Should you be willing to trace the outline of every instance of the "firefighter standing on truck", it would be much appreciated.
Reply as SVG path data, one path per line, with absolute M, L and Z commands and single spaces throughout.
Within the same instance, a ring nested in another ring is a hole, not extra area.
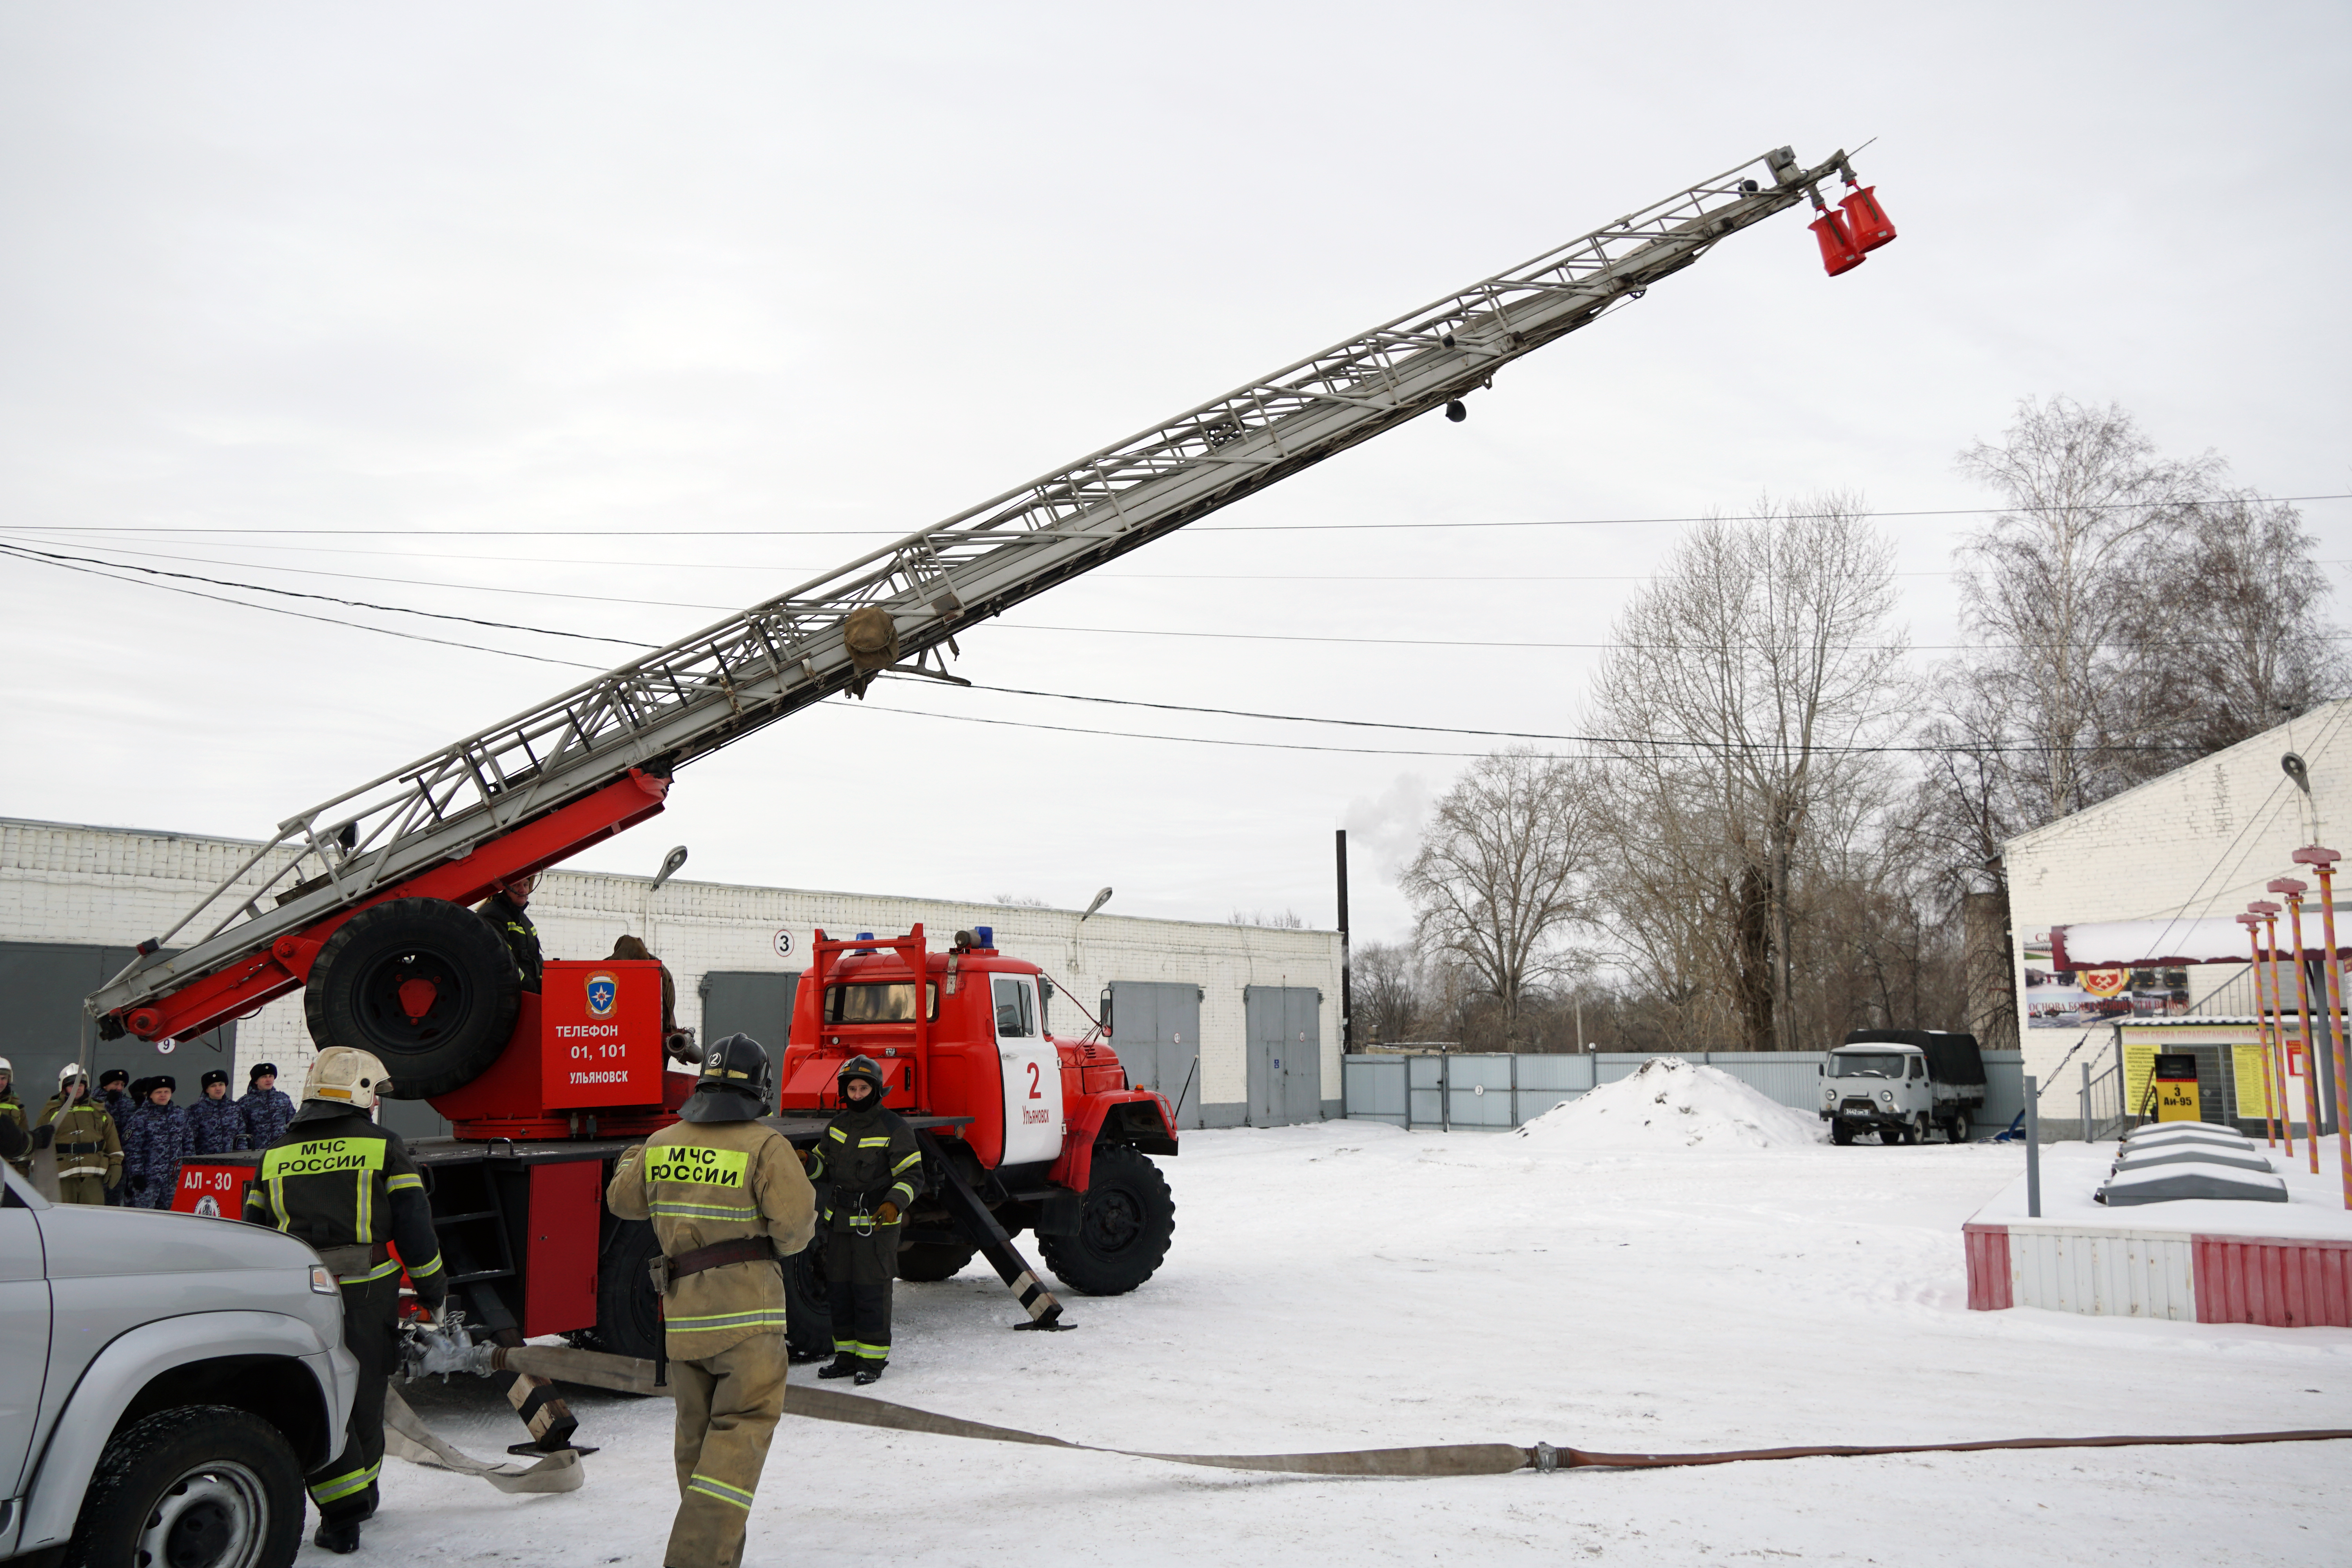
M 389 1375 L 398 1366 L 398 1310 L 403 1264 L 419 1299 L 437 1321 L 446 1296 L 446 1280 L 420 1173 L 398 1135 L 376 1125 L 370 1113 L 389 1082 L 382 1062 L 365 1051 L 330 1046 L 314 1059 L 303 1092 L 303 1103 L 280 1139 L 264 1152 L 244 1207 L 245 1219 L 286 1232 L 311 1245 L 341 1285 L 345 1344 L 359 1363 L 359 1380 L 341 1452 L 305 1479 L 322 1519 L 313 1543 L 341 1554 L 357 1550 L 361 1522 L 375 1514 L 384 1444 L 383 1415 Z
M 540 993 L 542 985 L 543 958 L 539 935 L 526 910 L 536 882 L 535 874 L 499 881 L 493 895 L 476 907 L 474 911 L 491 923 L 504 940 L 515 962 L 524 992 Z
M 623 1154 L 607 1190 L 607 1204 L 619 1219 L 651 1221 L 662 1252 L 653 1269 L 664 1312 L 667 1373 L 677 1408 L 673 1454 L 681 1499 L 663 1560 L 666 1568 L 734 1568 L 742 1558 L 749 1513 L 784 1397 L 788 1366 L 786 1304 L 779 1256 L 800 1252 L 814 1233 L 814 1194 L 790 1141 L 758 1121 L 772 1103 L 772 1069 L 763 1047 L 740 1033 L 710 1045 L 678 1121 Z
M 808 1173 L 829 1183 L 822 1217 L 828 1235 L 826 1258 L 835 1360 L 817 1373 L 822 1379 L 849 1376 L 861 1387 L 878 1381 L 889 1359 L 892 1293 L 902 1217 L 923 1185 L 922 1159 L 910 1126 L 882 1104 L 887 1088 L 879 1067 L 869 1058 L 861 1055 L 845 1063 L 836 1079 L 845 1109 L 831 1121 L 809 1158 Z

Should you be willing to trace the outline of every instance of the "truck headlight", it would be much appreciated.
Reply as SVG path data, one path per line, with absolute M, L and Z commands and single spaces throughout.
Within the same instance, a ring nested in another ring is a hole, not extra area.
M 1882 1089 L 1879 1093 L 1879 1098 L 1882 1101 L 1891 1105 L 1894 1098 L 1891 1089 Z

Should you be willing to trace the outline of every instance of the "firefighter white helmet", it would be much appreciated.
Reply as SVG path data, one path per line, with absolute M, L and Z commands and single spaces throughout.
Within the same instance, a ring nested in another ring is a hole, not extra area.
M 369 1052 L 349 1047 L 331 1047 L 321 1050 L 310 1065 L 303 1089 L 304 1100 L 325 1100 L 347 1104 L 363 1112 L 373 1109 L 381 1093 L 389 1089 L 389 1076 L 380 1059 Z
M 78 1079 L 83 1078 L 87 1076 L 84 1070 L 78 1063 L 68 1062 L 60 1068 L 58 1077 L 61 1084 Z

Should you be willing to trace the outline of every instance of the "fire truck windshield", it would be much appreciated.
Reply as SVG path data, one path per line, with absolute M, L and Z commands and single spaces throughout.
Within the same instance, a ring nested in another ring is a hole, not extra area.
M 915 1017 L 912 983 L 858 983 L 831 985 L 826 988 L 824 1017 L 825 1024 L 869 1024 L 912 1021 Z M 927 984 L 925 989 L 929 1020 L 936 1021 L 940 1014 L 937 984 Z

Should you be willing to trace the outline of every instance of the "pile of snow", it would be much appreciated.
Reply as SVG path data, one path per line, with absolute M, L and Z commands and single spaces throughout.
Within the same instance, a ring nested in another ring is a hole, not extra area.
M 1669 1147 L 1774 1148 L 1822 1143 L 1828 1136 L 1818 1118 L 1790 1110 L 1722 1070 L 1670 1057 L 1651 1058 L 1628 1078 L 1601 1086 L 1526 1124 L 1517 1135 L 1558 1148 L 1604 1150 Z

